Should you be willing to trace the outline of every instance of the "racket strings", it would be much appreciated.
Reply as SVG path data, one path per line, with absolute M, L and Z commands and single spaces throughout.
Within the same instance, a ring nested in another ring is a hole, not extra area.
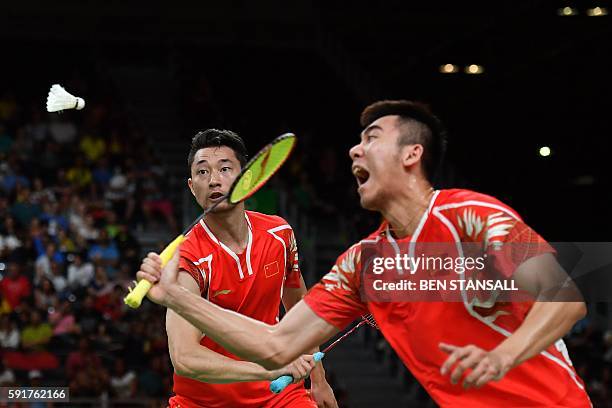
M 380 329 L 372 314 L 368 314 L 362 316 L 363 321 L 372 327 L 376 329 Z

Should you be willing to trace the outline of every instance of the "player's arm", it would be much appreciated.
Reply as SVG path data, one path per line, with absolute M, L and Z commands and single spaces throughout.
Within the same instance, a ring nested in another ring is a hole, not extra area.
M 461 347 L 441 343 L 441 350 L 451 354 L 441 369 L 442 374 L 447 373 L 456 362 L 461 361 L 451 375 L 451 380 L 454 384 L 459 381 L 467 368 L 474 369 L 465 379 L 464 384 L 466 388 L 472 386 L 480 387 L 489 381 L 501 379 L 510 369 L 539 354 L 566 334 L 576 322 L 586 315 L 586 307 L 573 283 L 567 276 L 552 254 L 546 253 L 529 259 L 520 265 L 514 274 L 514 278 L 520 288 L 527 290 L 537 299 L 544 299 L 544 301 L 536 301 L 517 330 L 494 349 L 487 352 L 473 345 Z
M 182 376 L 209 383 L 220 383 L 271 380 L 285 374 L 292 374 L 296 378 L 304 378 L 310 370 L 308 361 L 298 361 L 291 367 L 278 370 L 268 370 L 257 364 L 251 362 L 235 360 L 220 354 L 200 345 L 202 334 L 198 329 L 173 311 L 168 308 L 166 322 L 166 328 L 168 335 L 170 357 L 176 372 Z M 192 294 L 199 296 L 199 287 L 193 278 L 186 273 L 179 273 L 178 283 Z M 296 371 L 301 368 L 303 372 Z
M 337 406 L 337 404 L 331 386 L 327 383 L 325 371 L 322 361 L 321 363 L 315 365 L 310 375 L 311 381 L 311 393 L 317 403 L 321 406 Z M 299 302 L 300 302 L 307 292 L 306 286 L 302 276 L 300 276 L 300 286 L 297 288 L 285 287 L 283 293 L 282 301 L 286 311 L 290 310 L 294 306 Z M 313 354 L 319 351 L 318 346 L 308 352 Z
M 528 290 L 538 299 L 533 305 L 522 324 L 513 335 L 503 342 L 495 349 L 510 356 L 515 366 L 538 354 L 569 332 L 575 323 L 586 315 L 587 310 L 579 291 L 552 254 L 546 253 L 527 260 L 518 268 L 514 276 L 519 286 Z
M 219 307 L 211 303 L 177 283 L 178 263 L 178 255 L 174 256 L 170 262 L 161 270 L 161 260 L 157 254 L 148 254 L 149 266 L 146 270 L 141 269 L 137 275 L 138 279 L 146 279 L 155 283 L 147 295 L 150 300 L 173 310 L 219 344 L 232 353 L 246 360 L 255 362 L 269 369 L 276 369 L 286 365 L 331 337 L 339 330 L 316 315 L 302 300 L 292 307 L 278 325 L 270 325 Z

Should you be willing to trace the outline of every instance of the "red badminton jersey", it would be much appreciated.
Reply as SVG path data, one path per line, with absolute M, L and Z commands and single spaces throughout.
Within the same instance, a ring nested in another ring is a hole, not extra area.
M 587 407 L 591 405 L 582 381 L 575 372 L 563 341 L 559 340 L 545 351 L 509 371 L 501 381 L 489 383 L 480 389 L 464 390 L 461 384 L 452 385 L 448 375 L 442 376 L 439 371 L 448 356 L 437 347 L 440 342 L 462 346 L 473 344 L 487 350 L 493 349 L 520 326 L 533 303 L 496 302 L 492 305 L 477 307 L 471 302 L 375 302 L 363 300 L 360 294 L 361 247 L 358 242 L 341 255 L 330 272 L 303 299 L 316 314 L 340 330 L 364 313 L 372 313 L 385 337 L 409 369 L 436 402 L 442 407 L 488 407 L 497 406 L 518 407 L 535 406 L 558 407 Z M 528 257 L 553 250 L 541 237 L 523 223 L 515 211 L 492 197 L 466 190 L 443 190 L 436 193 L 413 235 L 395 243 L 410 242 L 450 243 L 477 242 L 500 247 L 510 243 L 535 243 L 539 250 L 517 261 L 517 266 Z M 394 242 L 387 225 L 383 223 L 380 228 L 362 242 Z
M 188 234 L 180 249 L 180 269 L 189 273 L 198 283 L 202 296 L 220 306 L 269 324 L 275 324 L 279 319 L 279 308 L 284 287 L 295 288 L 300 287 L 301 279 L 298 263 L 297 247 L 293 231 L 283 218 L 247 211 L 245 215 L 249 227 L 247 248 L 240 254 L 236 254 L 216 238 L 203 221 L 196 225 Z M 174 373 L 174 392 L 178 396 L 182 406 L 215 407 L 261 407 L 277 396 L 271 392 L 267 381 L 220 384 L 210 384 L 180 376 Z M 239 359 L 204 335 L 199 344 L 211 350 L 237 360 Z M 289 386 L 287 391 L 297 387 L 303 388 L 303 384 Z

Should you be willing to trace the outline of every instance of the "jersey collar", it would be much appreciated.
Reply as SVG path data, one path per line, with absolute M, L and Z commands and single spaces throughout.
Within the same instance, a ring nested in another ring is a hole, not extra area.
M 245 274 L 241 265 L 240 260 L 238 255 L 216 237 L 208 227 L 203 219 L 200 222 L 203 228 L 211 240 L 217 244 L 226 252 L 233 258 L 237 265 L 238 272 L 241 280 L 245 278 Z M 252 276 L 253 272 L 251 262 L 251 253 L 253 237 L 252 227 L 251 222 L 246 211 L 245 211 L 244 215 L 247 222 L 248 228 L 248 233 L 246 251 L 246 260 L 247 272 L 248 276 Z

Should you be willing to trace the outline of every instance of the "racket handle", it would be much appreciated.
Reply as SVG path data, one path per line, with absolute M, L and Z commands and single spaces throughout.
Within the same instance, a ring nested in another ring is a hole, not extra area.
M 287 386 L 293 382 L 293 377 L 289 375 L 284 375 L 270 382 L 270 389 L 273 393 L 277 394 L 283 391 Z M 314 362 L 318 362 L 324 357 L 325 353 L 321 352 L 318 352 L 313 355 Z
M 142 301 L 152 286 L 151 282 L 145 279 L 141 279 L 134 289 L 130 289 L 130 292 L 124 299 L 125 304 L 132 308 L 138 308 L 141 304 Z M 162 268 L 166 265 L 172 257 L 178 247 L 185 239 L 184 235 L 179 235 L 162 251 L 160 255 L 162 262 Z

